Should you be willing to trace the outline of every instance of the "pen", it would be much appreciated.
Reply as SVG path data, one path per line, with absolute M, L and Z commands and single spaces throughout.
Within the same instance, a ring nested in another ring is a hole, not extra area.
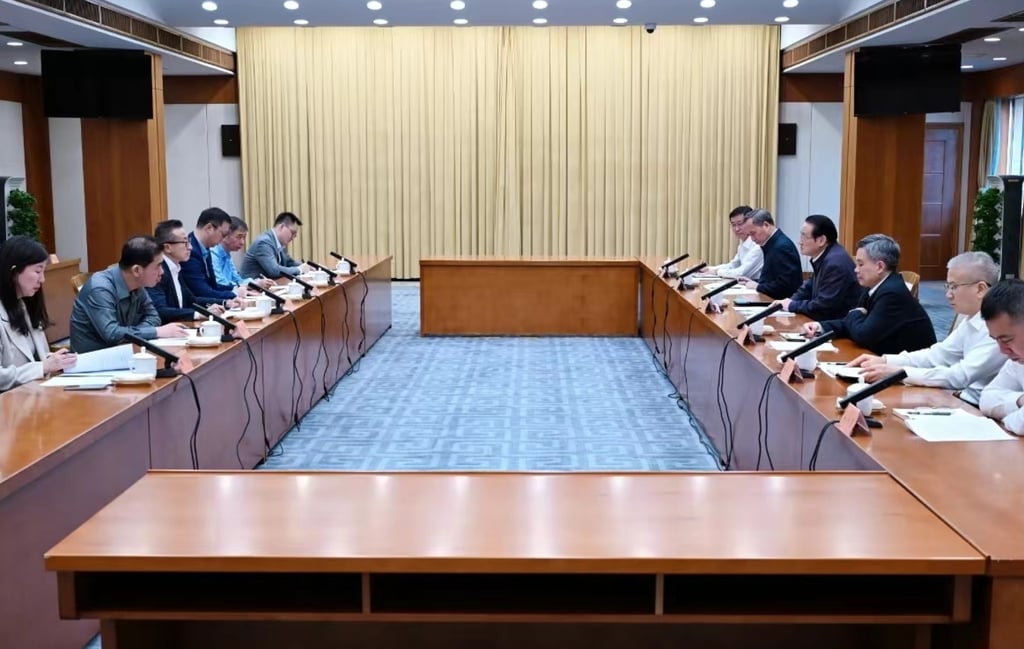
M 930 412 L 912 411 L 908 411 L 907 415 L 912 415 L 916 416 L 920 415 L 937 416 L 951 416 L 953 413 L 949 411 L 938 411 Z

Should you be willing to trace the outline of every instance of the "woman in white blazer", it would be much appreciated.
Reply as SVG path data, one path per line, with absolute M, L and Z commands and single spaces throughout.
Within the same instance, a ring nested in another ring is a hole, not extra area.
M 4 391 L 74 365 L 76 356 L 63 350 L 50 355 L 44 331 L 49 324 L 42 289 L 45 280 L 44 273 L 49 256 L 44 247 L 29 237 L 13 236 L 0 246 L 0 391 Z

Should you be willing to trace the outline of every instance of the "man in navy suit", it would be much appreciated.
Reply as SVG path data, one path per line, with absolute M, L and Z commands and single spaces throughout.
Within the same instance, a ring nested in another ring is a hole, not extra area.
M 187 236 L 191 249 L 191 254 L 181 265 L 180 275 L 182 282 L 194 296 L 214 302 L 224 302 L 236 298 L 233 287 L 219 284 L 216 279 L 211 249 L 219 244 L 230 228 L 230 216 L 222 209 L 214 207 L 205 210 L 200 214 L 194 231 Z
M 746 287 L 778 300 L 790 297 L 800 286 L 803 280 L 801 262 L 795 245 L 781 230 L 777 228 L 771 215 L 767 210 L 758 209 L 747 213 L 745 226 L 747 235 L 760 246 L 763 254 L 763 265 L 759 280 L 755 281 L 748 278 L 741 278 Z
M 811 215 L 806 218 L 800 230 L 800 253 L 811 258 L 813 273 L 790 298 L 776 301 L 787 311 L 806 315 L 815 320 L 824 320 L 842 318 L 857 305 L 863 290 L 857 282 L 854 263 L 850 255 L 837 241 L 838 237 L 837 228 L 829 217 L 822 215 Z
M 180 279 L 181 265 L 191 257 L 191 246 L 182 222 L 178 220 L 166 220 L 156 226 L 154 237 L 161 246 L 163 254 L 163 273 L 158 283 L 154 286 L 146 289 L 162 323 L 198 320 L 204 318 L 190 306 L 196 303 L 219 315 L 225 310 L 216 298 L 194 296 L 187 286 Z M 230 300 L 228 305 L 234 305 L 236 301 Z
M 858 307 L 852 310 L 844 318 L 806 323 L 802 328 L 804 335 L 810 337 L 829 331 L 835 331 L 838 338 L 847 338 L 876 355 L 893 354 L 927 348 L 936 342 L 933 326 L 926 312 L 910 292 L 898 270 L 901 249 L 895 240 L 885 234 L 871 234 L 858 242 L 855 263 L 858 282 L 865 289 Z

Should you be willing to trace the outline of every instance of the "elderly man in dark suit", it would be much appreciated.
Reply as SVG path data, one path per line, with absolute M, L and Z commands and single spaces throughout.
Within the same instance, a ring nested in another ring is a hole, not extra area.
M 910 292 L 898 270 L 900 251 L 898 243 L 886 234 L 871 234 L 858 242 L 855 262 L 858 282 L 865 290 L 858 307 L 852 310 L 844 318 L 806 323 L 802 328 L 805 336 L 815 336 L 823 332 L 834 331 L 839 338 L 847 338 L 875 354 L 893 354 L 927 348 L 936 342 L 933 326 L 926 312 Z
M 271 279 L 296 276 L 308 270 L 305 265 L 293 259 L 287 252 L 287 245 L 297 237 L 302 223 L 294 213 L 284 212 L 276 217 L 273 227 L 260 235 L 246 253 L 240 271 L 242 278 L 256 278 L 262 276 Z
M 761 248 L 763 255 L 763 266 L 758 281 L 742 278 L 746 287 L 775 299 L 783 299 L 791 296 L 800 286 L 803 280 L 801 262 L 795 245 L 775 224 L 769 211 L 757 208 L 746 215 L 746 234 Z
M 813 273 L 790 298 L 776 301 L 787 311 L 806 315 L 815 320 L 840 319 L 857 305 L 863 291 L 856 278 L 854 262 L 849 254 L 838 242 L 837 228 L 831 219 L 823 215 L 811 215 L 806 218 L 801 228 L 799 244 L 801 253 L 811 258 Z

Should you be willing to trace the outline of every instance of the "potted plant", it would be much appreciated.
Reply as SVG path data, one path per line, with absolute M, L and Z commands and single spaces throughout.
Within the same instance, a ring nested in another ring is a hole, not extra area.
M 990 187 L 979 192 L 974 202 L 972 250 L 985 252 L 991 255 L 994 261 L 999 262 L 1000 258 L 1001 226 L 1002 193 L 999 189 Z
M 13 189 L 8 196 L 8 216 L 10 224 L 9 231 L 10 236 L 21 235 L 30 237 L 38 241 L 40 236 L 39 221 L 39 216 L 35 209 L 36 198 L 31 194 L 19 189 Z

